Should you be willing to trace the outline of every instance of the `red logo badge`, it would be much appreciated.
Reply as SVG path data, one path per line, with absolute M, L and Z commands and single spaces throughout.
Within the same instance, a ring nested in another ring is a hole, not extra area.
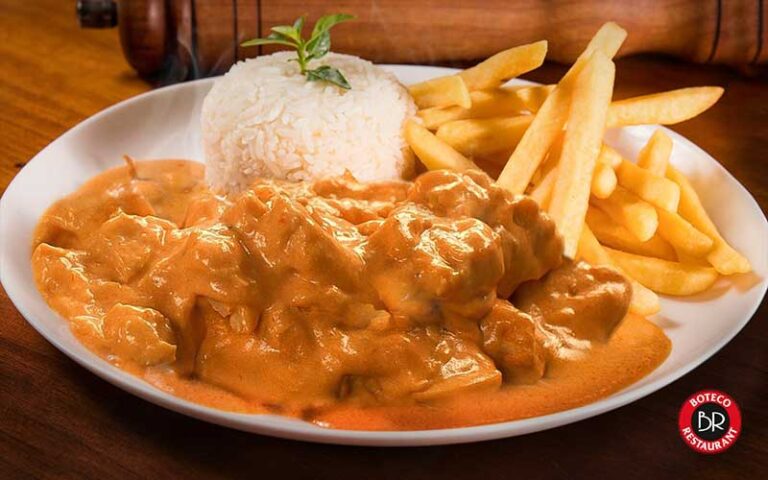
M 694 450 L 703 454 L 715 454 L 725 451 L 733 445 L 741 434 L 742 426 L 742 419 L 740 410 L 736 402 L 728 394 L 715 390 L 702 390 L 692 395 L 685 401 L 680 410 L 678 422 L 680 434 L 685 443 Z

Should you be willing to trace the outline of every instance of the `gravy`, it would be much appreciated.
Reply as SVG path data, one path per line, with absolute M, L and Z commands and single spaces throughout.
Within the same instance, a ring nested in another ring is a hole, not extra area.
M 347 177 L 295 184 L 263 180 L 237 196 L 221 197 L 205 187 L 201 163 L 171 160 L 136 163 L 135 171 L 125 167 L 106 171 L 54 205 L 42 217 L 35 233 L 32 260 L 37 285 L 49 305 L 69 321 L 72 331 L 86 346 L 120 367 L 173 394 L 211 406 L 245 412 L 267 412 L 293 416 L 334 428 L 371 429 L 412 429 L 463 426 L 535 416 L 585 404 L 615 392 L 649 373 L 666 358 L 671 345 L 661 330 L 643 318 L 626 314 L 632 287 L 615 271 L 562 260 L 562 243 L 548 217 L 528 197 L 512 197 L 482 173 L 427 172 L 412 182 L 361 184 Z

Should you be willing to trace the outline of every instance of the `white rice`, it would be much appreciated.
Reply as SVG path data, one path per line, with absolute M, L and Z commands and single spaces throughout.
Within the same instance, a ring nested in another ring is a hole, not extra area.
M 202 126 L 207 178 L 212 187 L 229 191 L 242 190 L 257 176 L 298 181 L 343 174 L 347 170 L 359 180 L 366 181 L 404 178 L 412 173 L 414 161 L 402 136 L 403 122 L 416 113 L 416 107 L 406 88 L 401 85 L 393 75 L 358 57 L 331 53 L 309 66 L 330 65 L 340 70 L 352 86 L 351 90 L 345 90 L 326 82 L 308 81 L 299 72 L 294 53 L 282 52 L 236 63 L 225 76 L 219 79 L 204 100 L 202 111 Z

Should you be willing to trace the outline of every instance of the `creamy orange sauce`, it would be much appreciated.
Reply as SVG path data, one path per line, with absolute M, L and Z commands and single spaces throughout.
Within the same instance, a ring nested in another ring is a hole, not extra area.
M 258 181 L 247 191 L 226 198 L 209 191 L 203 180 L 203 165 L 185 161 L 153 161 L 106 171 L 51 207 L 39 222 L 34 241 L 32 260 L 37 285 L 50 306 L 68 320 L 75 335 L 93 351 L 163 390 L 199 403 L 230 410 L 284 414 L 340 429 L 415 429 L 473 425 L 535 416 L 586 404 L 620 390 L 655 369 L 667 356 L 671 345 L 661 330 L 644 318 L 625 315 L 632 289 L 616 271 L 562 260 L 562 245 L 552 223 L 528 197 L 513 198 L 481 173 L 427 172 L 412 182 L 360 184 L 347 177 L 298 184 Z

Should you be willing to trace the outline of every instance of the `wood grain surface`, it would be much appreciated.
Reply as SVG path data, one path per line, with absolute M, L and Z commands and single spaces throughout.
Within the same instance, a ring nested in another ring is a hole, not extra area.
M 768 478 L 768 309 L 765 302 L 747 327 L 721 352 L 681 380 L 633 404 L 590 420 L 545 432 L 504 440 L 442 448 L 382 449 L 327 446 L 280 440 L 229 430 L 175 414 L 128 394 L 85 371 L 50 345 L 26 323 L 2 291 L 0 295 L 0 478 L 357 478 L 613 478 Z M 120 54 L 116 31 L 80 31 L 76 25 L 73 2 L 58 0 L 0 0 L 0 187 L 3 192 L 16 173 L 40 149 L 80 121 L 115 102 L 151 88 L 137 78 Z M 764 78 L 745 78 L 730 70 L 684 64 L 657 58 L 632 58 L 618 61 L 617 97 L 699 84 L 726 86 L 724 98 L 705 116 L 674 127 L 720 160 L 754 195 L 765 212 L 768 206 L 768 85 Z M 721 389 L 736 397 L 744 414 L 743 435 L 732 449 L 714 458 L 696 454 L 682 443 L 676 429 L 676 414 L 685 397 L 705 386 Z M 552 83 L 564 72 L 563 67 L 548 65 L 528 78 Z
M 355 15 L 357 19 L 333 29 L 333 51 L 358 55 L 378 63 L 412 63 L 439 62 L 485 58 L 512 45 L 543 39 L 549 40 L 548 58 L 563 62 L 573 62 L 599 26 L 612 19 L 630 32 L 618 56 L 640 53 L 662 53 L 689 60 L 735 65 L 768 64 L 768 36 L 763 33 L 768 20 L 768 9 L 763 8 L 764 0 L 610 0 L 484 0 L 480 3 L 461 0 L 335 0 L 132 0 L 120 2 L 119 22 L 124 48 L 131 64 L 147 78 L 174 77 L 181 72 L 204 75 L 225 72 L 236 58 L 275 50 L 275 46 L 241 48 L 235 45 L 244 39 L 265 35 L 274 25 L 290 25 L 301 15 L 313 20 L 327 13 L 338 11 Z M 180 54 L 174 70 L 167 59 Z M 173 14 L 181 7 L 190 11 L 189 15 Z M 195 42 L 188 42 L 186 32 L 191 32 Z

